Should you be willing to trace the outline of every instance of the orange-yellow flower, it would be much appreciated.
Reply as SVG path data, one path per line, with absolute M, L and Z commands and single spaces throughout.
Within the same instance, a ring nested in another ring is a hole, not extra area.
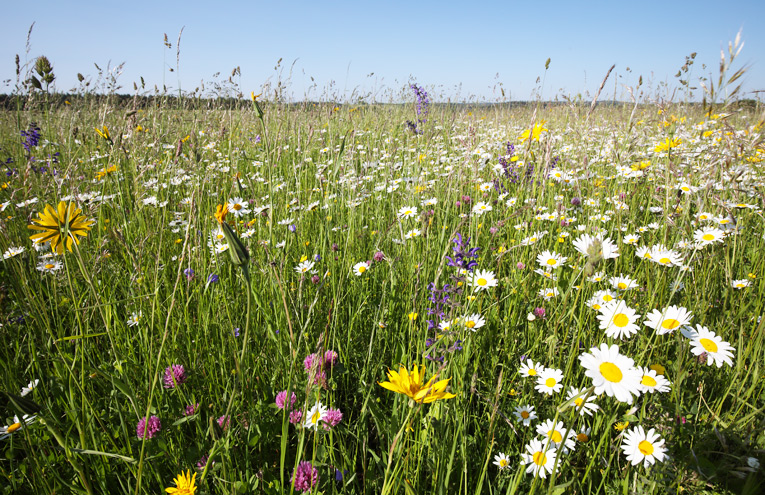
M 217 205 L 216 210 L 215 217 L 220 224 L 224 223 L 226 216 L 228 213 L 228 203 L 224 203 L 223 205 L 219 204 Z
M 450 379 L 445 379 L 434 383 L 435 376 L 432 377 L 423 385 L 425 373 L 425 365 L 419 368 L 415 365 L 410 373 L 404 366 L 400 366 L 398 373 L 390 369 L 387 373 L 389 381 L 378 383 L 382 387 L 387 389 L 407 396 L 416 402 L 421 403 L 430 403 L 440 399 L 451 399 L 457 395 L 444 392 Z
M 77 236 L 87 236 L 87 232 L 95 221 L 86 219 L 76 204 L 60 201 L 55 209 L 50 205 L 46 205 L 44 212 L 38 214 L 38 219 L 32 220 L 32 224 L 28 225 L 29 229 L 42 231 L 29 237 L 36 243 L 50 242 L 52 250 L 59 254 L 63 253 L 65 246 L 71 253 L 72 249 L 72 241 L 79 243 Z

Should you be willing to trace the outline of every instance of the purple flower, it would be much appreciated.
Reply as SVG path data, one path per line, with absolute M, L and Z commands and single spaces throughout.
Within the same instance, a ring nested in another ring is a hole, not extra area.
M 321 279 L 318 275 L 313 275 L 311 278 L 311 282 L 315 285 L 319 283 Z
M 525 264 L 522 262 L 518 262 L 516 266 L 516 267 L 518 270 L 522 270 L 525 269 Z
M 208 284 L 218 283 L 219 281 L 219 276 L 215 274 L 211 274 L 208 276 L 207 283 Z
M 373 257 L 374 261 L 379 262 L 383 261 L 385 258 L 385 256 L 383 252 L 381 251 L 379 251 L 375 253 Z
M 318 485 L 320 479 L 318 471 L 309 461 L 301 461 L 294 472 L 292 477 L 295 490 L 306 492 Z
M 27 153 L 31 153 L 33 147 L 38 146 L 40 139 L 40 129 L 35 122 L 30 123 L 27 131 L 21 130 L 21 137 L 24 138 L 23 146 Z
M 197 462 L 196 467 L 199 471 L 203 471 L 207 465 L 209 461 L 209 456 L 210 455 L 206 454 Z M 214 464 L 213 460 L 210 464 Z
M 290 404 L 286 404 L 287 390 L 278 393 L 275 399 L 275 403 L 279 409 L 285 409 L 286 405 L 289 411 L 295 404 L 297 398 L 295 392 L 291 393 Z
M 573 197 L 570 202 L 572 206 L 577 206 L 581 205 L 581 199 L 578 197 Z
M 184 412 L 184 416 L 188 416 L 193 415 L 197 411 L 199 407 L 199 403 L 195 403 L 197 404 L 190 404 L 186 406 Z
M 174 364 L 170 366 L 165 369 L 163 381 L 164 381 L 164 387 L 169 389 L 174 388 L 179 385 L 183 384 L 187 379 L 183 365 Z
M 303 414 L 301 410 L 294 410 L 290 412 L 289 417 L 289 422 L 292 424 L 298 424 L 302 423 Z
M 233 330 L 233 333 L 235 337 L 239 337 L 240 335 L 240 327 L 239 329 L 238 327 Z
M 544 318 L 546 313 L 545 309 L 542 307 L 538 307 L 533 310 L 534 317 L 535 316 L 538 318 Z
M 136 430 L 138 438 L 141 439 L 146 438 L 150 439 L 154 437 L 161 429 L 161 424 L 160 419 L 156 416 L 152 416 L 147 419 L 146 417 L 142 418 L 138 423 Z
M 304 361 L 304 368 L 306 372 L 310 372 L 311 368 L 314 366 L 314 362 L 317 357 L 318 356 L 314 353 L 307 355 Z
M 225 430 L 226 429 L 230 426 L 230 417 L 224 415 L 220 417 L 217 420 L 218 425 Z
M 336 351 L 329 350 L 324 353 L 324 362 L 325 366 L 332 366 L 336 363 L 338 359 L 338 355 Z
M 329 425 L 328 427 L 325 424 L 325 428 L 334 427 L 341 422 L 343 416 L 342 412 L 338 409 L 328 409 L 323 418 L 322 419 L 325 423 Z

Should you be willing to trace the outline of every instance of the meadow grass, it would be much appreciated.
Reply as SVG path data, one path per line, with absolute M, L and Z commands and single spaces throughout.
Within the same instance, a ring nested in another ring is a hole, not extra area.
M 759 492 L 763 486 L 764 411 L 763 264 L 762 113 L 745 109 L 706 114 L 699 105 L 588 106 L 479 107 L 432 105 L 425 119 L 413 105 L 250 104 L 234 110 L 160 101 L 128 112 L 107 102 L 82 99 L 67 105 L 1 112 L 0 159 L 7 164 L 0 194 L 0 272 L 1 372 L 5 395 L 0 486 L 4 493 L 160 493 L 182 472 L 196 472 L 197 493 L 292 493 L 316 482 L 311 493 L 560 493 Z M 668 392 L 633 392 L 627 401 L 596 391 L 580 357 L 605 343 L 671 382 Z M 92 223 L 69 252 L 33 245 L 28 225 L 61 201 L 76 205 Z M 521 457 L 545 420 L 560 421 L 573 446 L 564 454 L 556 444 L 556 460 L 545 478 L 529 473 Z M 426 379 L 449 380 L 445 392 L 456 396 L 423 403 L 379 386 L 395 372 L 424 365 Z M 661 435 L 667 453 L 652 466 L 632 465 L 621 448 L 638 426 Z M 602 311 L 610 297 L 638 313 L 632 335 L 609 338 L 603 326 L 617 320 Z M 650 313 L 673 305 L 692 313 L 689 324 L 662 334 L 644 324 Z M 732 358 L 716 367 L 713 350 L 699 356 L 698 324 L 733 346 Z M 536 390 L 545 384 L 520 372 L 527 360 L 562 373 L 562 389 L 549 395 Z M 585 415 L 566 394 L 572 386 L 600 408 Z M 525 427 L 514 412 L 532 405 L 538 418 Z M 343 413 L 340 421 L 312 410 L 318 404 Z M 231 202 L 224 228 L 215 217 L 216 207 Z M 719 239 L 708 244 L 693 234 L 706 227 Z M 573 243 L 587 234 L 597 240 L 581 251 Z M 229 256 L 239 242 L 246 247 L 248 260 Z M 154 417 L 161 423 L 140 431 L 139 421 Z M 475 273 L 498 283 L 482 290 Z M 624 291 L 610 277 L 628 277 Z M 40 142 L 29 141 L 35 122 Z M 619 257 L 607 256 L 611 240 Z

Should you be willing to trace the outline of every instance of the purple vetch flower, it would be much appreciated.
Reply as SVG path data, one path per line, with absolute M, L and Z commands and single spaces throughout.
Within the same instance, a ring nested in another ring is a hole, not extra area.
M 207 282 L 208 286 L 210 284 L 218 283 L 219 281 L 219 276 L 216 274 L 210 274 L 208 277 Z
M 328 429 L 335 426 L 340 423 L 343 417 L 342 412 L 338 409 L 328 409 L 324 416 L 322 420 L 325 424 L 325 428 Z
M 183 365 L 173 364 L 175 365 L 168 366 L 165 370 L 163 379 L 164 383 L 164 387 L 170 389 L 174 388 L 179 385 L 183 384 L 187 379 Z
M 287 395 L 287 389 L 278 393 L 275 399 L 275 403 L 279 409 L 285 409 L 286 406 L 288 410 L 291 410 L 295 403 L 297 399 L 295 392 L 291 393 L 290 403 L 288 404 L 286 403 Z
M 188 268 L 184 270 L 184 274 L 189 282 L 191 280 L 193 279 L 195 275 L 195 271 L 191 268 Z
M 136 429 L 137 437 L 140 439 L 146 438 L 150 439 L 160 432 L 161 428 L 161 424 L 160 419 L 156 416 L 152 416 L 148 418 L 144 417 L 139 421 Z
M 234 328 L 233 333 L 235 337 L 239 337 L 240 335 L 240 328 L 236 327 L 238 328 Z
M 452 266 L 460 269 L 464 269 L 470 272 L 472 272 L 474 268 L 478 264 L 475 260 L 478 256 L 479 247 L 469 248 L 469 245 L 471 238 L 464 240 L 460 233 L 457 233 L 454 239 L 452 240 L 455 244 L 452 249 L 455 254 L 453 258 L 446 256 L 448 266 Z
M 31 153 L 32 149 L 33 148 L 38 146 L 40 139 L 40 135 L 41 129 L 33 122 L 29 124 L 28 130 L 24 131 L 23 129 L 21 132 L 21 137 L 25 139 L 22 144 L 27 153 Z
M 317 486 L 320 479 L 318 471 L 309 461 L 301 461 L 295 471 L 294 471 L 292 479 L 295 490 L 302 492 L 306 492 Z

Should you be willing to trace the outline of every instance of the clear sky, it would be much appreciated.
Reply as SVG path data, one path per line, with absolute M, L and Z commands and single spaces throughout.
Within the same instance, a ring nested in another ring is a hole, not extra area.
M 328 93 L 348 97 L 355 91 L 385 102 L 412 81 L 424 86 L 438 99 L 494 101 L 500 97 L 499 82 L 512 100 L 531 100 L 539 87 L 543 99 L 594 95 L 610 65 L 617 64 L 600 99 L 627 98 L 624 85 L 635 86 L 640 75 L 652 95 L 668 96 L 665 85 L 677 87 L 675 75 L 691 52 L 698 52 L 690 81 L 711 73 L 717 76 L 720 53 L 741 29 L 744 47 L 734 68 L 751 65 L 744 80 L 744 91 L 765 90 L 765 0 L 719 1 L 552 1 L 418 1 L 260 1 L 212 2 L 153 0 L 78 2 L 39 0 L 30 4 L 10 2 L 4 7 L 0 51 L 0 93 L 11 93 L 16 80 L 14 58 L 19 53 L 22 64 L 44 54 L 53 62 L 57 91 L 65 92 L 77 86 L 77 72 L 97 81 L 96 63 L 103 69 L 125 63 L 118 81 L 122 93 L 133 93 L 133 83 L 143 77 L 148 88 L 165 85 L 173 90 L 193 91 L 204 79 L 206 91 L 213 87 L 215 72 L 224 82 L 238 66 L 242 74 L 234 79 L 245 95 L 277 80 L 276 62 L 282 58 L 281 80 L 287 82 L 291 99 L 319 98 Z M 176 72 L 176 45 L 181 27 L 180 70 Z M 27 32 L 34 21 L 28 55 L 26 51 Z M 543 67 L 548 56 L 552 60 L 546 75 Z M 165 32 L 172 47 L 168 49 L 162 41 Z

